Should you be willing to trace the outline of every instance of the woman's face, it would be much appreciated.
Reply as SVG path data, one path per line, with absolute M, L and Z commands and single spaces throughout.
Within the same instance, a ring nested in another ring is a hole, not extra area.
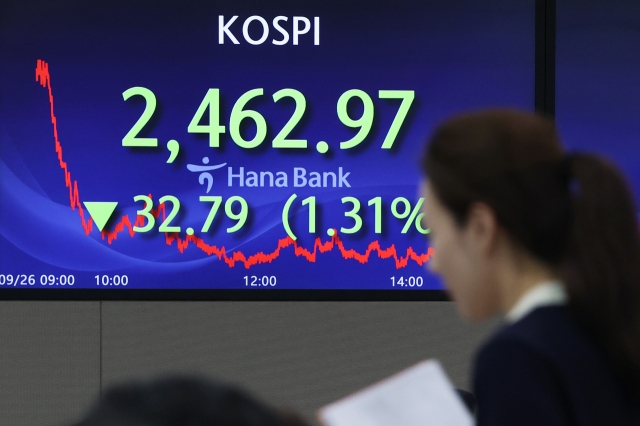
M 491 257 L 491 233 L 496 231 L 492 226 L 493 217 L 487 217 L 490 212 L 485 212 L 480 208 L 470 214 L 466 224 L 462 226 L 457 225 L 453 216 L 438 199 L 431 185 L 427 182 L 422 187 L 424 201 L 424 218 L 430 230 L 429 239 L 435 253 L 427 263 L 427 269 L 441 276 L 450 294 L 455 301 L 462 316 L 471 320 L 487 319 L 499 311 L 499 297 Z

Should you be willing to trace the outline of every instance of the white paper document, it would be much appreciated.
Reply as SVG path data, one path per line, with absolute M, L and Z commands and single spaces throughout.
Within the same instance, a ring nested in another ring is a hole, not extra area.
M 321 423 L 326 426 L 473 426 L 474 420 L 455 390 L 438 361 L 428 360 L 420 363 L 322 408 L 317 413 Z

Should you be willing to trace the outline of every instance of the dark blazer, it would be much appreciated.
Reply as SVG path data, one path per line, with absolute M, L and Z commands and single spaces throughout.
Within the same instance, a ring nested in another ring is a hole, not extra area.
M 591 340 L 582 330 L 567 307 L 563 306 L 539 307 L 520 320 L 501 329 L 479 350 L 476 360 L 474 375 L 474 391 L 477 401 L 477 426 L 615 426 L 640 425 L 640 404 L 635 404 L 628 400 L 614 377 L 606 360 Z

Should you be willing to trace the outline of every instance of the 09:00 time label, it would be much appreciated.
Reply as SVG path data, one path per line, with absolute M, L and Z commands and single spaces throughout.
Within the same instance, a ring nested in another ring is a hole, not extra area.
M 0 286 L 8 286 L 12 287 L 23 286 L 34 286 L 38 281 L 41 286 L 73 286 L 75 283 L 75 279 L 74 275 L 65 275 L 43 274 L 36 278 L 36 274 L 0 274 Z

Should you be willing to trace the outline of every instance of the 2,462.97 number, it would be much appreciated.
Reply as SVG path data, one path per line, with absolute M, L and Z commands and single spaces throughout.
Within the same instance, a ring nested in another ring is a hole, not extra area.
M 187 131 L 191 133 L 209 134 L 209 147 L 216 148 L 220 147 L 220 135 L 228 131 L 233 141 L 240 147 L 246 149 L 256 148 L 264 142 L 268 134 L 266 118 L 258 111 L 245 108 L 252 99 L 264 96 L 264 88 L 258 88 L 247 91 L 238 98 L 233 107 L 229 119 L 228 126 L 221 123 L 221 103 L 220 88 L 209 89 L 188 126 Z M 360 89 L 351 89 L 343 93 L 337 101 L 336 110 L 339 120 L 346 126 L 360 130 L 350 139 L 338 142 L 341 150 L 354 148 L 364 141 L 370 133 L 375 115 L 374 103 L 370 95 Z M 286 98 L 294 99 L 295 107 L 294 113 L 286 124 L 272 140 L 272 148 L 296 149 L 307 149 L 308 141 L 304 139 L 288 139 L 289 135 L 302 120 L 307 106 L 306 98 L 300 91 L 290 88 L 284 88 L 271 95 L 275 103 Z M 138 135 L 153 115 L 157 105 L 157 99 L 152 91 L 144 87 L 131 87 L 122 93 L 125 101 L 134 96 L 142 96 L 146 102 L 145 110 L 138 120 L 122 140 L 122 146 L 151 147 L 158 147 L 158 138 L 139 137 Z M 414 90 L 378 90 L 379 99 L 397 99 L 401 101 L 395 116 L 382 144 L 381 149 L 391 149 L 407 116 L 415 96 Z M 252 140 L 245 139 L 241 133 L 241 124 L 245 119 L 254 122 L 257 132 Z M 363 113 L 358 119 L 354 118 L 349 114 L 348 104 L 354 98 L 363 105 Z M 206 120 L 209 124 L 199 124 Z

